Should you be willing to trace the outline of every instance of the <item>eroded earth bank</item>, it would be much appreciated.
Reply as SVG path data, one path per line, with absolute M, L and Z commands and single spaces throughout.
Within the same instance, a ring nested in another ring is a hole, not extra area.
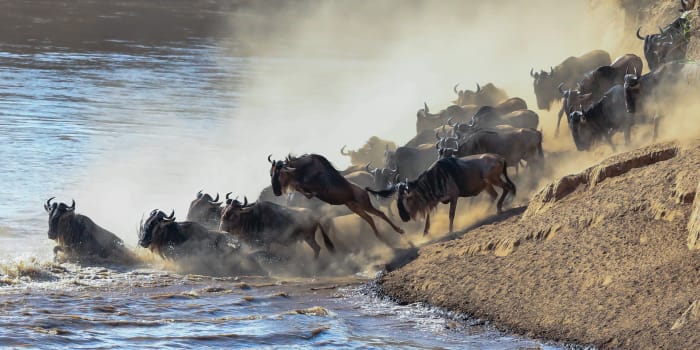
M 700 215 L 700 200 L 694 201 L 699 179 L 700 143 L 663 143 L 616 155 L 580 173 L 563 177 L 548 185 L 532 197 L 526 209 L 516 208 L 483 225 L 464 232 L 456 239 L 423 247 L 416 260 L 380 278 L 379 284 L 384 293 L 403 303 L 425 302 L 493 322 L 500 327 L 534 337 L 588 344 L 603 348 L 646 349 L 671 349 L 692 348 L 700 344 L 700 257 L 698 238 Z

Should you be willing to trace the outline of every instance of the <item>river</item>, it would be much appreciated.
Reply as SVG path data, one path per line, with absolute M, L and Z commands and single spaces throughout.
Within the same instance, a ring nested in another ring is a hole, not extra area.
M 371 284 L 377 270 L 362 267 L 338 276 L 211 276 L 183 273 L 171 262 L 163 262 L 135 245 L 139 216 L 155 207 L 174 208 L 182 215 L 200 187 L 222 191 L 231 186 L 254 198 L 267 179 L 266 162 L 241 170 L 258 174 L 233 177 L 226 158 L 244 158 L 247 146 L 265 149 L 264 144 L 243 145 L 231 135 L 258 134 L 278 117 L 242 115 L 241 100 L 260 96 L 258 90 L 248 90 L 256 77 L 302 58 L 295 54 L 285 58 L 282 41 L 274 56 L 251 53 L 250 43 L 240 43 L 219 26 L 230 17 L 243 16 L 241 8 L 212 1 L 132 2 L 86 1 L 79 4 L 47 1 L 0 1 L 4 9 L 0 23 L 0 199 L 0 346 L 40 348 L 182 348 L 205 347 L 290 348 L 322 347 L 343 348 L 372 348 L 555 349 L 560 347 L 497 332 L 489 325 L 421 305 L 398 305 L 378 295 Z M 88 215 L 99 224 L 118 234 L 145 262 L 133 268 L 53 262 L 52 243 L 47 237 L 47 216 L 41 205 L 51 196 L 68 203 L 75 198 L 78 212 Z M 377 63 L 360 55 L 317 50 L 311 62 L 330 72 L 340 66 L 375 67 Z M 273 97 L 268 103 L 293 106 L 303 105 L 306 95 Z M 272 150 L 284 149 L 273 140 L 267 140 Z M 265 112 L 259 105 L 244 110 Z

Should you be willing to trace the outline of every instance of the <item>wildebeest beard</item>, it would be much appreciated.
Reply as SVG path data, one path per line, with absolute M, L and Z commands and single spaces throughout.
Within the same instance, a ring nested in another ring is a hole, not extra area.
M 441 198 L 448 193 L 450 184 L 455 174 L 459 171 L 455 158 L 447 158 L 439 160 L 433 167 L 423 172 L 416 180 L 407 183 L 407 187 L 411 190 L 411 198 L 404 198 L 406 189 L 399 189 L 399 197 L 397 201 L 397 207 L 401 218 L 405 223 L 412 218 L 416 218 L 418 214 L 423 215 L 433 210 L 438 204 Z M 409 202 L 407 208 L 404 204 L 404 199 Z M 456 181 L 454 182 L 459 185 Z

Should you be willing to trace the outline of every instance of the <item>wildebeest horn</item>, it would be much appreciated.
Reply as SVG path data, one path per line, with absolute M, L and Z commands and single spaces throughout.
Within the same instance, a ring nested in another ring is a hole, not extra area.
M 429 113 L 429 109 L 426 102 L 424 102 L 424 109 L 425 113 Z
M 372 173 L 374 171 L 370 170 L 370 168 L 371 162 L 368 162 L 365 167 L 365 168 L 368 173 Z
M 559 92 L 563 95 L 565 94 L 565 91 L 563 89 L 564 84 L 563 82 L 558 85 Z
M 645 40 L 645 38 L 640 35 L 641 26 L 637 28 L 636 34 L 637 38 L 641 40 Z
M 453 127 L 458 123 L 452 124 L 453 117 L 449 117 L 451 118 L 448 118 L 447 123 L 447 125 L 451 126 L 449 127 Z
M 268 162 L 273 163 L 273 161 L 271 159 L 271 153 L 267 158 Z
M 340 151 L 341 155 L 347 156 L 351 155 L 350 152 L 345 152 L 346 145 L 344 145 L 341 149 Z
M 635 65 L 634 70 L 634 75 L 637 76 L 638 76 L 638 73 Z
M 202 190 L 199 190 L 197 193 L 196 198 L 198 198 L 198 199 L 202 197 L 203 193 L 202 195 Z
M 49 209 L 51 205 L 50 201 L 56 198 L 54 197 L 52 197 L 48 199 L 44 206 L 45 209 L 48 213 L 49 211 Z
M 231 198 L 228 197 L 232 194 L 232 192 L 228 192 L 225 196 L 225 197 L 227 200 Z
M 531 69 L 530 73 L 531 77 L 535 78 L 534 69 L 535 68 L 531 68 Z
M 219 195 L 220 194 L 216 193 L 216 198 L 212 199 L 214 200 L 209 201 L 210 203 L 215 204 L 216 204 L 216 201 L 217 203 L 219 199 Z
M 480 92 L 481 88 L 479 84 L 477 83 L 476 82 L 477 90 L 476 91 L 477 93 Z
M 243 207 L 247 206 L 248 204 L 247 196 L 244 196 L 244 200 Z
M 71 206 L 67 208 L 69 211 L 73 211 L 75 208 L 75 202 L 73 199 L 72 202 Z
M 550 67 L 550 75 L 554 73 L 554 71 L 553 67 Z
M 164 218 L 168 220 L 168 221 L 172 221 L 175 220 L 174 214 L 174 210 L 172 210 L 171 214 L 168 216 Z
M 455 85 L 454 84 L 453 90 L 455 93 L 459 95 L 459 93 L 457 89 L 457 88 L 459 84 L 459 83 Z

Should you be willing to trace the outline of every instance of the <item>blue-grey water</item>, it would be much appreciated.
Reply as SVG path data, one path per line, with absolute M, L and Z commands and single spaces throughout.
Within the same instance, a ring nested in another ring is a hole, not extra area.
M 344 348 L 450 348 L 483 349 L 559 348 L 501 333 L 483 324 L 419 305 L 400 306 L 377 295 L 369 285 L 375 270 L 368 267 L 341 277 L 279 277 L 211 276 L 180 273 L 173 262 L 164 262 L 140 248 L 137 253 L 145 262 L 134 268 L 99 267 L 53 261 L 52 242 L 46 237 L 47 217 L 42 205 L 51 195 L 62 201 L 76 200 L 78 210 L 119 235 L 133 250 L 139 215 L 157 206 L 185 210 L 187 202 L 170 203 L 171 198 L 190 198 L 202 187 L 227 184 L 216 165 L 234 157 L 244 157 L 247 147 L 263 147 L 265 143 L 239 146 L 229 135 L 242 134 L 256 116 L 239 114 L 241 100 L 259 92 L 247 90 L 253 78 L 299 57 L 285 57 L 283 48 L 273 57 L 253 54 L 233 36 L 210 31 L 209 25 L 241 10 L 235 7 L 216 6 L 217 2 L 85 2 L 81 5 L 42 1 L 1 1 L 4 10 L 0 48 L 0 307 L 0 346 L 40 348 L 188 348 L 200 347 L 293 348 L 323 347 Z M 308 59 L 330 71 L 341 66 L 370 66 L 376 63 L 357 54 L 319 51 Z M 270 103 L 301 103 L 303 96 L 281 96 Z M 268 174 L 250 175 L 263 184 Z M 261 188 L 252 188 L 247 193 L 254 196 Z M 267 122 L 279 116 L 265 116 Z

